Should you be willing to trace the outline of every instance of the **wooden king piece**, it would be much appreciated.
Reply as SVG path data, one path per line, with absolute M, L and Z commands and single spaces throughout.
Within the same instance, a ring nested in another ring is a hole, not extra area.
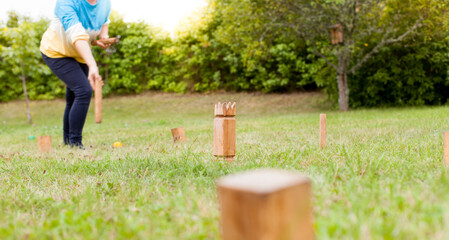
M 51 136 L 41 136 L 39 137 L 38 138 L 38 147 L 40 152 L 50 152 L 52 148 Z
M 98 124 L 102 123 L 102 86 L 100 81 L 95 81 L 95 122 Z
M 286 240 L 312 240 L 315 238 L 313 225 L 312 198 L 312 189 L 311 182 L 308 178 L 296 173 L 280 170 L 262 169 L 264 170 L 255 170 L 238 174 L 227 176 L 217 181 L 221 216 L 220 220 L 221 226 L 221 235 L 223 240 L 277 240 L 281 239 Z
M 221 158 L 225 158 L 226 161 L 230 162 L 234 161 L 235 152 L 236 146 L 236 122 L 235 118 L 236 112 L 236 103 L 220 103 L 215 105 L 214 133 L 214 156 Z

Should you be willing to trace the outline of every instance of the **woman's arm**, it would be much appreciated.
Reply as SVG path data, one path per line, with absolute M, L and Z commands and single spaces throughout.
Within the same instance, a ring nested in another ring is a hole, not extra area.
M 98 69 L 97 64 L 92 54 L 91 49 L 88 42 L 84 40 L 76 40 L 75 45 L 76 49 L 80 55 L 89 67 L 88 79 L 90 83 L 93 90 L 95 90 L 95 85 L 96 81 L 101 81 L 102 83 L 102 79 L 99 74 L 99 70 Z
M 109 25 L 109 23 L 108 25 L 107 23 L 103 25 L 100 32 L 99 37 L 100 41 L 102 39 L 108 39 L 109 37 L 108 33 Z M 108 49 L 106 48 L 110 47 L 110 44 L 106 44 L 99 42 L 97 42 L 97 44 L 100 48 L 104 49 Z
M 109 23 L 108 25 L 107 23 L 103 25 L 100 32 L 99 37 L 99 39 L 105 39 L 109 38 L 108 31 L 109 27 Z

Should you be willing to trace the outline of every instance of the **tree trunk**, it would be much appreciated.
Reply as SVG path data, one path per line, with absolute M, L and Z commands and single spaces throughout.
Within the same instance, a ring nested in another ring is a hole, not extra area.
M 345 95 L 345 103 L 346 109 L 343 111 L 348 111 L 349 109 L 349 101 L 350 91 L 348 83 L 348 77 L 346 73 L 344 75 L 344 79 Z
M 339 95 L 339 109 L 342 111 L 348 111 L 349 109 L 349 91 L 347 79 L 347 75 L 345 73 L 339 74 L 338 72 L 337 77 L 337 79 Z
M 25 98 L 26 106 L 27 119 L 27 123 L 30 124 L 32 123 L 32 120 L 30 112 L 29 102 L 29 98 L 27 93 L 26 82 L 26 78 L 23 67 L 23 63 L 21 63 L 22 79 L 23 90 Z

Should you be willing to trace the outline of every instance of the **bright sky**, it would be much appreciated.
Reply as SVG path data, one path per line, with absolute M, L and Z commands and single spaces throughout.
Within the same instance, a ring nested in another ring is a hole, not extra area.
M 206 0 L 111 0 L 113 9 L 123 15 L 126 21 L 132 21 L 143 20 L 149 23 L 157 26 L 161 26 L 168 31 L 172 32 L 179 23 L 182 18 L 190 14 L 199 8 L 206 5 Z M 1 0 L 0 7 L 0 20 L 4 22 L 7 18 L 7 11 L 14 10 L 22 14 L 25 14 L 34 18 L 41 16 L 52 17 L 56 0 Z

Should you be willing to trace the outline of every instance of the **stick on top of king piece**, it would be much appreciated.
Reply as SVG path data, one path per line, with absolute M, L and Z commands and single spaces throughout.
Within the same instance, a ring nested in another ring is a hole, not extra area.
M 226 103 L 217 102 L 219 103 L 215 104 L 215 115 L 218 116 L 225 116 L 223 117 L 230 116 L 235 116 L 236 114 L 236 104 L 235 102 L 231 103 L 231 102 Z

